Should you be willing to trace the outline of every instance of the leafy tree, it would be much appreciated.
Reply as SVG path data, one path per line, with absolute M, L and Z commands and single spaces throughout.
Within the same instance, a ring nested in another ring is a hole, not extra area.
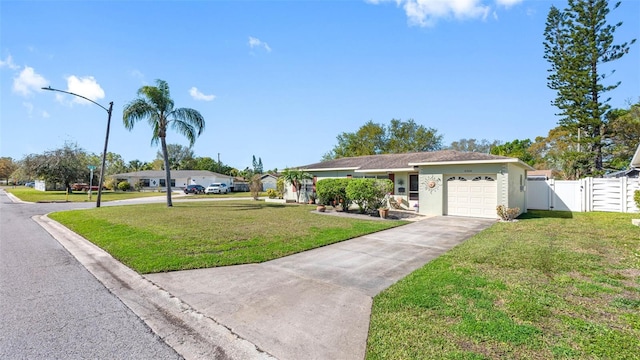
M 167 144 L 167 150 L 170 164 L 172 170 L 185 170 L 192 169 L 196 166 L 196 162 L 194 159 L 194 153 L 191 147 L 187 147 L 179 144 Z M 164 154 L 160 151 L 158 151 L 156 157 L 158 159 L 163 159 Z
M 581 150 L 587 153 L 586 157 L 591 159 L 589 173 L 598 174 L 603 170 L 603 150 L 607 126 L 607 118 L 610 107 L 603 95 L 617 87 L 621 83 L 603 84 L 608 75 L 601 72 L 600 65 L 620 58 L 629 51 L 629 46 L 636 40 L 618 45 L 613 44 L 613 34 L 622 23 L 611 25 L 606 23 L 606 18 L 610 11 L 607 0 L 568 0 L 568 8 L 562 11 L 552 6 L 548 14 L 544 36 L 545 58 L 550 64 L 547 86 L 558 93 L 552 104 L 558 108 L 561 117 L 559 124 L 568 130 L 572 135 L 580 138 Z M 614 5 L 614 9 L 619 6 L 619 2 Z
M 9 182 L 9 179 L 11 175 L 14 171 L 18 169 L 18 164 L 10 157 L 0 157 L 0 179 L 5 179 L 8 186 Z
M 609 112 L 608 117 L 608 129 L 606 139 L 605 156 L 604 154 L 605 167 L 614 170 L 622 170 L 627 168 L 637 148 L 640 141 L 640 102 L 636 104 L 631 105 L 629 109 L 615 109 Z
M 36 154 L 28 155 L 23 161 L 27 173 L 33 174 L 38 178 L 44 179 L 46 182 L 54 184 L 63 184 L 67 190 L 72 193 L 71 184 L 78 181 L 86 181 L 89 177 L 89 170 L 87 167 L 88 161 L 86 152 L 75 145 L 67 144 L 62 148 L 49 151 L 42 154 Z
M 152 144 L 157 144 L 160 140 L 163 157 L 165 173 L 167 196 L 167 206 L 172 207 L 171 194 L 171 177 L 170 172 L 171 166 L 166 141 L 166 134 L 169 127 L 173 129 L 187 138 L 192 147 L 196 139 L 204 131 L 205 125 L 204 117 L 196 110 L 189 108 L 174 108 L 174 103 L 171 98 L 168 84 L 162 80 L 156 80 L 156 86 L 143 86 L 138 91 L 138 98 L 125 105 L 123 119 L 124 126 L 129 130 L 133 129 L 135 123 L 140 120 L 147 119 L 152 129 Z
M 452 142 L 447 149 L 452 150 L 467 152 L 472 152 L 483 153 L 488 154 L 492 148 L 497 146 L 501 144 L 501 141 L 497 140 L 490 142 L 486 139 L 478 140 L 474 138 L 467 139 L 463 138 L 459 140 Z
M 390 125 L 387 126 L 369 121 L 354 133 L 349 133 L 345 132 L 337 136 L 338 144 L 328 153 L 323 156 L 323 160 L 329 160 L 339 158 L 391 153 L 396 153 L 415 152 L 436 150 L 441 148 L 442 136 L 437 134 L 435 129 L 416 124 L 413 119 L 406 121 L 392 119 Z
M 503 156 L 513 157 L 517 158 L 530 165 L 533 165 L 535 162 L 534 156 L 528 151 L 532 143 L 530 139 L 518 140 L 517 138 L 516 140 L 499 145 L 491 148 L 491 154 Z
M 282 178 L 287 182 L 291 184 L 295 187 L 296 191 L 296 202 L 300 203 L 299 202 L 300 198 L 300 191 L 305 180 L 313 179 L 312 175 L 302 170 L 296 169 L 285 169 L 282 173 Z
M 127 172 L 127 166 L 123 159 L 121 155 L 107 151 L 107 155 L 105 159 L 105 175 L 109 175 L 122 173 Z M 95 163 L 100 165 L 100 162 Z
M 534 143 L 529 147 L 529 151 L 536 161 L 534 167 L 540 169 L 547 169 L 554 170 L 562 178 L 571 180 L 581 178 L 588 172 L 590 164 L 589 160 L 588 153 L 580 151 L 580 145 L 566 128 L 559 126 L 549 131 L 547 137 L 537 137 Z
M 262 185 L 261 176 L 260 174 L 256 174 L 252 176 L 250 180 L 249 187 L 251 195 L 254 200 L 258 200 L 260 193 L 262 190 Z
M 390 124 L 387 128 L 387 139 L 383 153 L 395 153 L 420 152 L 436 150 L 441 148 L 442 135 L 437 135 L 437 131 L 432 128 L 427 128 L 421 125 L 416 124 L 414 120 L 410 119 L 404 122 L 396 119 L 392 119 Z

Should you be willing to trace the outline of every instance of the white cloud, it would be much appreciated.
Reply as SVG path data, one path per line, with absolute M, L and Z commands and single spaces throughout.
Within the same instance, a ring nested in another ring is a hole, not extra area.
M 44 118 L 50 118 L 50 114 L 46 111 L 42 111 L 41 115 L 43 119 Z
M 105 97 L 104 91 L 92 76 L 80 77 L 76 77 L 74 74 L 66 78 L 67 82 L 67 91 L 83 96 L 94 101 L 101 99 Z M 78 97 L 73 97 L 73 102 L 82 104 L 86 104 L 87 101 Z M 62 103 L 64 96 L 56 96 Z
M 215 99 L 217 97 L 214 95 L 206 95 L 199 91 L 196 87 L 192 87 L 189 91 L 190 95 L 196 100 L 211 101 Z
M 397 6 L 401 6 L 404 10 L 410 24 L 425 27 L 435 26 L 439 19 L 449 19 L 454 18 L 460 20 L 479 18 L 485 20 L 491 12 L 493 6 L 487 5 L 485 0 L 364 0 L 372 4 L 379 4 L 385 2 L 395 2 Z M 524 0 L 493 0 L 495 6 L 502 6 L 507 8 L 523 1 Z M 497 18 L 497 14 L 493 14 L 494 18 Z
M 20 67 L 14 63 L 11 55 L 8 55 L 6 59 L 4 61 L 0 59 L 0 68 L 5 67 L 7 67 L 12 70 L 18 70 Z
M 34 69 L 28 66 L 24 66 L 26 67 L 20 72 L 18 76 L 14 78 L 13 85 L 13 91 L 24 96 L 29 96 L 34 90 L 39 91 L 48 84 L 48 81 L 42 76 L 34 71 Z
M 523 0 L 496 0 L 496 3 L 499 5 L 506 6 L 504 7 L 509 7 L 519 3 L 523 2 Z
M 260 39 L 249 36 L 249 41 L 248 43 L 251 49 L 257 47 L 261 48 L 260 47 L 264 48 L 267 52 L 271 52 L 271 49 L 267 43 L 260 40 Z

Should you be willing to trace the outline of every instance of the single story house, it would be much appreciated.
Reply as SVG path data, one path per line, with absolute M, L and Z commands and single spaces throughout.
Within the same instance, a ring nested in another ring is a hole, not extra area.
M 277 189 L 277 184 L 278 176 L 277 176 L 273 174 L 265 174 L 261 176 L 262 187 L 262 191 L 266 191 L 269 189 Z
M 233 177 L 209 171 L 201 170 L 171 170 L 171 188 L 177 190 L 183 190 L 186 186 L 198 184 L 206 187 L 213 183 L 225 183 L 228 187 L 233 188 Z M 166 187 L 166 175 L 164 170 L 147 170 L 141 171 L 109 175 L 113 178 L 117 178 L 118 182 L 123 181 L 129 182 L 132 188 L 136 183 L 140 182 L 142 186 L 142 190 L 164 190 Z
M 491 218 L 498 218 L 496 210 L 497 205 L 504 205 L 510 208 L 519 207 L 522 213 L 527 210 L 526 197 L 527 172 L 535 169 L 516 158 L 479 153 L 444 150 L 442 151 L 375 155 L 335 159 L 299 167 L 298 168 L 313 175 L 313 184 L 309 184 L 304 188 L 305 196 L 300 197 L 301 201 L 306 198 L 317 182 L 322 179 L 344 177 L 389 179 L 395 184 L 392 196 L 408 205 L 408 209 L 415 209 L 422 215 L 449 215 Z M 297 199 L 290 186 L 285 195 L 285 199 Z

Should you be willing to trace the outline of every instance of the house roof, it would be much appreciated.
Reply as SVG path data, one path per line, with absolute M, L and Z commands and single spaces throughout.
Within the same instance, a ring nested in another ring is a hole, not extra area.
M 640 144 L 639 142 L 638 147 L 631 161 L 631 167 L 636 168 L 640 168 Z
M 203 177 L 216 177 L 231 178 L 230 176 L 209 171 L 203 170 L 171 170 L 171 174 L 172 178 L 180 178 Z M 110 175 L 113 177 L 118 177 L 123 178 L 127 177 L 148 178 L 165 178 L 165 170 L 143 170 L 145 171 L 132 172 Z
M 356 172 L 391 171 L 412 171 L 414 166 L 427 166 L 432 165 L 476 163 L 517 163 L 521 166 L 533 170 L 530 166 L 515 158 L 501 156 L 474 152 L 465 152 L 450 150 L 441 150 L 443 151 L 406 153 L 400 154 L 384 154 L 342 158 L 321 162 L 300 167 L 308 171 L 352 170 Z
M 553 177 L 553 170 L 531 170 L 533 171 L 528 171 L 527 174 L 528 177 L 543 177 L 547 179 L 552 179 Z

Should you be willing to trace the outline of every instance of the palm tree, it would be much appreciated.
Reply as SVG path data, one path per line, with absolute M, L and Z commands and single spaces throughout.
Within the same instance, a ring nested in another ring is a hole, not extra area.
M 282 178 L 287 182 L 291 183 L 295 188 L 297 200 L 298 204 L 300 201 L 300 191 L 303 184 L 305 180 L 313 179 L 313 175 L 310 174 L 302 170 L 296 169 L 285 169 L 282 173 Z
M 123 115 L 123 122 L 126 129 L 132 130 L 136 122 L 143 119 L 147 119 L 153 131 L 151 144 L 156 145 L 160 141 L 164 159 L 167 193 L 167 206 L 172 207 L 171 194 L 171 182 L 170 167 L 167 149 L 166 138 L 167 126 L 188 138 L 191 146 L 195 143 L 195 139 L 204 131 L 205 123 L 203 116 L 196 110 L 188 108 L 180 108 L 174 109 L 174 103 L 170 96 L 169 86 L 166 81 L 158 79 L 155 86 L 143 86 L 138 91 L 138 98 L 125 105 Z

